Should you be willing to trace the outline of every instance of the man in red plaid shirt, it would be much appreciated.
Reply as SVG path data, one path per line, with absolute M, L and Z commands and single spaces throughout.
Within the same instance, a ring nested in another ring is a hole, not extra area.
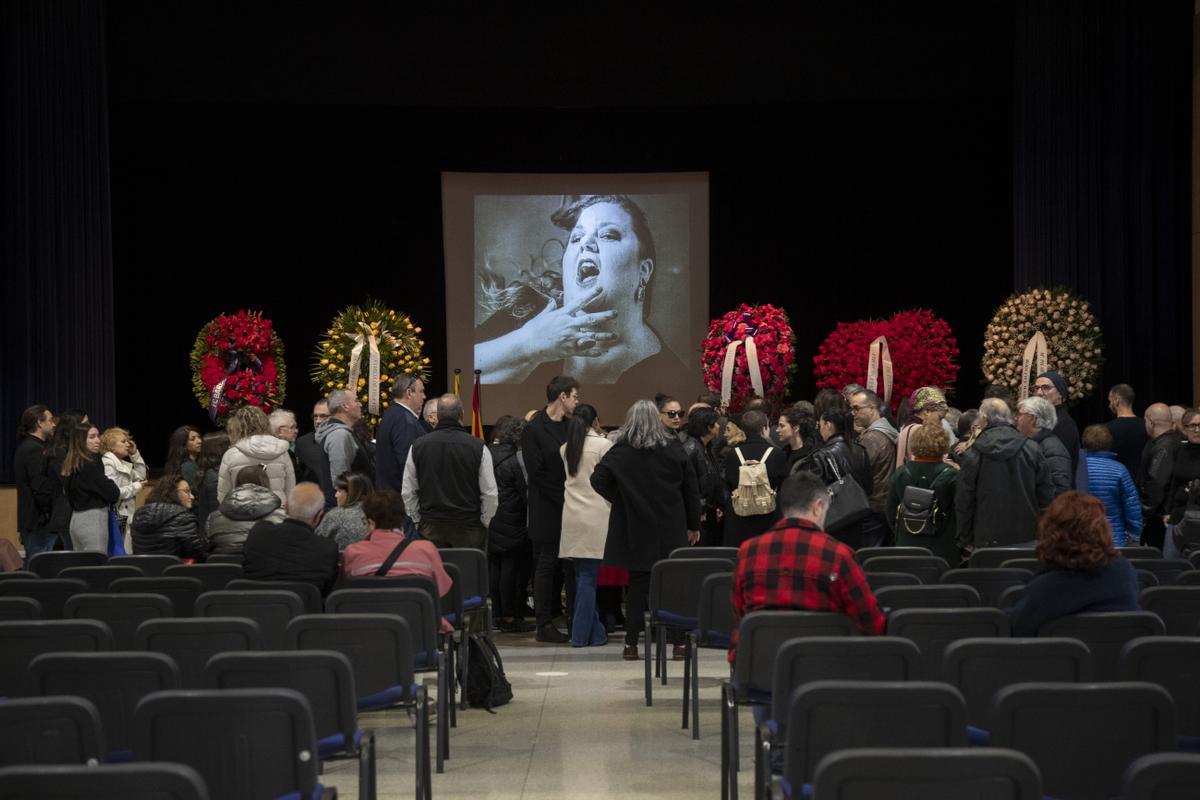
M 765 609 L 793 609 L 817 611 L 836 611 L 848 614 L 863 634 L 879 634 L 883 632 L 885 618 L 850 548 L 822 531 L 830 497 L 823 482 L 814 475 L 802 472 L 789 477 L 782 485 L 777 499 L 785 517 L 764 534 L 749 539 L 741 545 L 732 590 L 735 625 L 728 660 L 734 662 L 738 634 L 737 625 L 748 612 Z

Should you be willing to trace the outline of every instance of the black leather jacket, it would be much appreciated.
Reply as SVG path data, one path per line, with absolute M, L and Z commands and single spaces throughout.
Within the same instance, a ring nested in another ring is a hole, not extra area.
M 836 435 L 828 441 L 808 459 L 809 469 L 822 477 L 827 485 L 836 481 L 839 476 L 851 475 L 869 497 L 873 489 L 873 480 L 869 457 L 865 449 L 859 444 L 846 441 L 841 435 Z

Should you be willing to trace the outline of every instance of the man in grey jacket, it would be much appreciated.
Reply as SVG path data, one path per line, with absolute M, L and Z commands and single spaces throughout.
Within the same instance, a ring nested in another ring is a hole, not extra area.
M 316 430 L 315 439 L 325 451 L 329 465 L 331 485 L 340 475 L 349 472 L 361 472 L 368 475 L 373 481 L 375 477 L 370 470 L 370 461 L 353 432 L 353 426 L 362 418 L 362 405 L 350 390 L 336 390 L 328 396 L 328 409 L 331 416 Z
M 1055 497 L 1072 488 L 1073 478 L 1070 455 L 1063 443 L 1054 432 L 1057 416 L 1057 410 L 1050 402 L 1042 398 L 1032 396 L 1020 402 L 1015 423 L 1017 429 L 1038 444 L 1049 466 Z
M 980 547 L 1030 545 L 1037 539 L 1037 517 L 1051 502 L 1055 493 L 1049 466 L 1038 445 L 1013 426 L 1012 412 L 1004 401 L 989 397 L 981 403 L 978 422 L 983 429 L 972 446 L 964 452 L 956 490 L 956 517 L 959 545 L 968 552 Z
M 857 441 L 867 452 L 873 479 L 869 500 L 871 513 L 863 522 L 862 537 L 862 546 L 879 546 L 890 531 L 885 518 L 886 513 L 885 504 L 896 467 L 896 456 L 898 433 L 894 426 L 881 415 L 882 399 L 874 392 L 863 388 L 850 395 L 850 407 L 854 417 L 855 428 L 862 431 Z

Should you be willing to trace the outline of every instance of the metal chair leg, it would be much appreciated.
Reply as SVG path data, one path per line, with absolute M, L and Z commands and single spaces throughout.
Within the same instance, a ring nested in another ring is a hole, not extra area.
M 652 637 L 651 630 L 648 624 L 644 631 L 645 635 L 644 668 L 644 685 L 645 703 L 647 707 L 652 706 L 652 683 L 650 662 L 651 656 L 651 643 Z
M 699 668 L 698 644 L 694 636 L 689 642 L 689 660 L 692 666 L 691 672 L 692 692 L 691 696 L 692 708 L 692 740 L 699 740 L 699 700 L 698 696 L 699 686 L 698 672 Z
M 689 721 L 689 703 L 690 699 L 689 695 L 691 686 L 691 659 L 687 658 L 684 663 L 683 699 L 682 706 L 682 729 L 687 729 Z

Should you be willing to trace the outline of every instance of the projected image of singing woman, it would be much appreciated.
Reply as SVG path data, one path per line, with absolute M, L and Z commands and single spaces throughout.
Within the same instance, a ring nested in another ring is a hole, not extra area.
M 475 365 L 491 383 L 522 383 L 540 365 L 556 361 L 555 371 L 576 377 L 583 384 L 613 384 L 620 378 L 645 377 L 650 385 L 668 386 L 674 376 L 688 373 L 684 364 L 667 348 L 648 320 L 656 273 L 655 241 L 643 209 L 625 194 L 564 196 L 561 206 L 550 216 L 553 223 L 567 232 L 560 273 L 550 270 L 499 286 L 494 278 L 485 278 L 485 297 L 493 315 L 476 329 Z M 687 313 L 687 297 L 675 297 L 680 313 Z

